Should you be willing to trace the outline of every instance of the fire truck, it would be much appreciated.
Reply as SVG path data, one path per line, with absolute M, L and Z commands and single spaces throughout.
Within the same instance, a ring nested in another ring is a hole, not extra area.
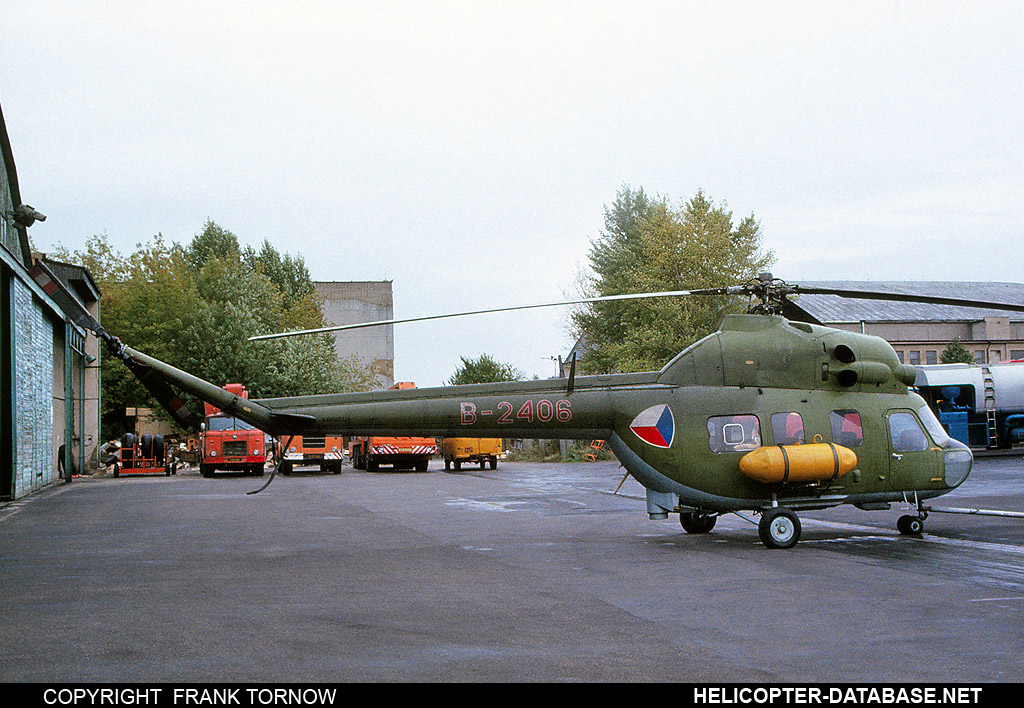
M 242 472 L 257 475 L 263 475 L 266 459 L 266 447 L 264 433 L 249 424 L 223 412 L 206 402 L 205 407 L 205 418 L 199 438 L 200 470 L 203 477 L 211 477 L 215 470 Z M 244 399 L 248 399 L 248 392 L 244 384 L 226 384 L 224 389 Z
M 334 474 L 340 474 L 342 468 L 343 454 L 345 447 L 343 438 L 339 436 L 320 436 L 308 435 L 304 436 L 294 435 L 289 441 L 289 436 L 282 436 L 278 441 L 278 454 L 281 461 L 280 472 L 285 475 L 290 474 L 294 466 L 313 465 L 318 465 L 322 472 L 330 472 Z

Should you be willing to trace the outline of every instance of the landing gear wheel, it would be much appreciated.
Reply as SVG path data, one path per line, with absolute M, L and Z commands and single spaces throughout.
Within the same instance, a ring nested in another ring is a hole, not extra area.
M 917 516 L 907 515 L 903 515 L 897 521 L 897 528 L 900 533 L 904 535 L 921 536 L 923 532 L 923 519 Z
M 801 524 L 795 513 L 788 509 L 779 507 L 766 510 L 762 515 L 759 525 L 759 537 L 767 548 L 790 548 L 798 542 L 801 531 Z
M 717 515 L 700 512 L 682 512 L 680 515 L 680 523 L 682 527 L 687 533 L 694 534 L 705 534 L 710 532 L 715 526 L 717 519 Z

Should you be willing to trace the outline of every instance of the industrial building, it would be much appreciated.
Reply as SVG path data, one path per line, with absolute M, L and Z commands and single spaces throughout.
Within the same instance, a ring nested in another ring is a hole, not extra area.
M 0 110 L 0 293 L 0 475 L 0 500 L 17 499 L 59 481 L 70 481 L 74 473 L 82 468 L 97 447 L 99 424 L 99 352 L 95 338 L 86 338 L 86 331 L 74 321 L 75 313 L 68 312 L 44 283 L 61 282 L 63 296 L 69 295 L 76 307 L 98 314 L 100 294 L 86 270 L 33 258 L 27 229 L 46 217 L 22 201 L 12 149 L 3 116 Z
M 343 325 L 390 320 L 394 319 L 392 281 L 355 281 L 351 282 L 315 282 L 314 286 L 318 295 L 323 298 L 323 313 L 328 326 Z M 336 352 L 340 360 L 355 358 L 363 366 L 371 367 L 381 389 L 386 389 L 394 385 L 394 325 L 381 326 L 334 332 Z

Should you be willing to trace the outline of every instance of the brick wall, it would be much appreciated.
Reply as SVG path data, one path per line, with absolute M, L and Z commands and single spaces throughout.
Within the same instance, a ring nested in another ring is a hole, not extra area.
M 56 481 L 56 463 L 53 457 L 53 385 L 54 377 L 53 360 L 54 332 L 52 322 L 46 317 L 40 304 L 26 285 L 14 280 L 14 345 L 15 414 L 17 421 L 15 428 L 16 466 L 14 473 L 14 497 L 19 498 Z

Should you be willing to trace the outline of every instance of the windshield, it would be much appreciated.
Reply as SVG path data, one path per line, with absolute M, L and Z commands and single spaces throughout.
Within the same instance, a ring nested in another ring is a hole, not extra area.
M 950 440 L 949 436 L 930 408 L 926 405 L 918 409 L 918 414 L 921 421 L 936 444 L 940 447 L 947 447 Z
M 233 417 L 223 416 L 214 416 L 207 419 L 207 429 L 211 431 L 244 430 L 252 430 L 254 427 L 243 421 Z

